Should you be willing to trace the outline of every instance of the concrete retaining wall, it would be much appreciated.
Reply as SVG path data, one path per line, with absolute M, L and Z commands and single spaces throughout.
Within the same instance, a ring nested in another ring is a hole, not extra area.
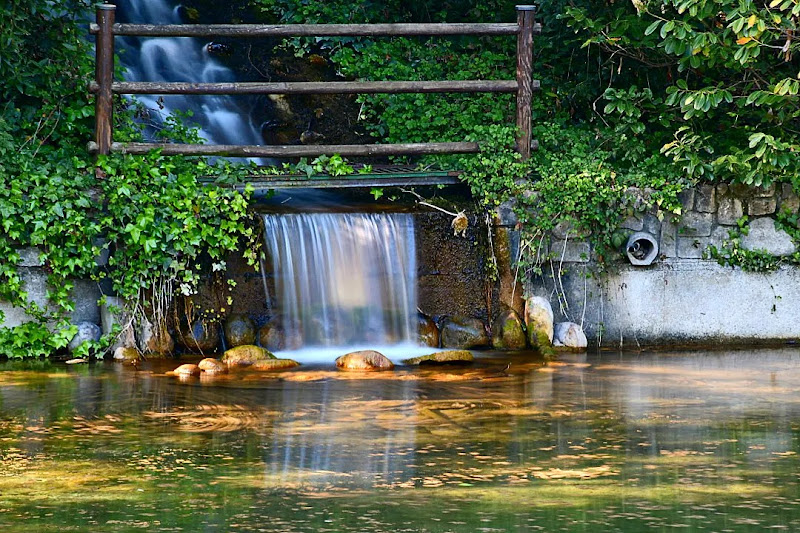
M 773 342 L 788 342 L 800 339 L 800 268 L 786 267 L 771 273 L 747 273 L 738 268 L 724 267 L 702 256 L 711 244 L 719 248 L 742 216 L 749 216 L 750 233 L 742 239 L 742 246 L 749 249 L 764 249 L 775 255 L 791 254 L 798 249 L 789 236 L 774 226 L 775 213 L 783 209 L 797 213 L 800 202 L 791 187 L 752 188 L 723 185 L 705 185 L 682 193 L 683 217 L 676 223 L 647 214 L 621 221 L 621 228 L 650 233 L 659 244 L 659 253 L 651 266 L 633 266 L 627 262 L 612 265 L 611 272 L 598 279 L 586 276 L 592 269 L 592 250 L 589 241 L 571 235 L 567 225 L 559 225 L 552 234 L 551 251 L 557 258 L 553 268 L 556 274 L 527 280 L 529 291 L 550 299 L 558 320 L 571 320 L 583 325 L 591 343 L 612 346 Z

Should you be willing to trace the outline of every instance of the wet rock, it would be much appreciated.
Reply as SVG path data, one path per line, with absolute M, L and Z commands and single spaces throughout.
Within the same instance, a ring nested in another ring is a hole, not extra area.
M 218 327 L 216 323 L 209 323 L 202 320 L 198 320 L 190 326 L 188 331 L 183 331 L 180 337 L 181 342 L 186 349 L 192 352 L 199 353 L 213 353 L 218 350 L 220 342 Z
M 146 354 L 157 354 L 164 355 L 171 354 L 174 350 L 175 344 L 173 339 L 167 330 L 166 325 L 162 325 L 156 326 L 147 320 L 143 320 L 139 327 L 138 338 L 139 349 Z
M 456 317 L 448 317 L 443 323 L 441 329 L 441 343 L 443 347 L 467 349 L 487 346 L 490 342 L 483 323 L 479 320 L 474 318 L 454 316 Z
M 275 359 L 275 356 L 267 350 L 261 347 L 253 345 L 243 345 L 228 350 L 223 354 L 222 361 L 230 366 L 249 366 L 266 360 Z
M 440 336 L 439 331 L 434 321 L 426 315 L 422 313 L 418 313 L 417 317 L 418 331 L 418 339 L 419 343 L 428 346 L 438 348 L 440 341 Z
M 115 361 L 128 362 L 132 363 L 137 362 L 141 359 L 141 355 L 137 348 L 120 346 L 115 349 L 113 353 L 113 358 Z
M 256 329 L 254 323 L 247 315 L 231 315 L 226 321 L 224 325 L 224 332 L 226 341 L 228 346 L 233 347 L 245 345 L 253 345 L 256 341 Z
M 78 323 L 78 330 L 68 345 L 68 349 L 71 353 L 75 351 L 83 344 L 87 342 L 100 340 L 102 333 L 100 326 L 91 322 L 85 321 Z
M 466 350 L 449 350 L 447 351 L 443 351 L 403 360 L 403 363 L 409 365 L 432 364 L 449 364 L 466 363 L 474 361 L 474 357 L 472 353 Z
M 81 364 L 88 363 L 88 359 L 84 358 L 73 358 L 75 359 L 70 359 L 66 361 L 65 360 L 65 364 L 70 365 Z
M 585 350 L 588 345 L 587 339 L 580 325 L 572 322 L 564 322 L 555 324 L 554 329 L 554 345 L 561 346 L 575 350 Z
M 223 363 L 217 359 L 213 358 L 205 358 L 198 363 L 198 368 L 202 371 L 206 373 L 224 373 L 228 371 L 228 367 Z
M 250 366 L 250 369 L 259 371 L 282 370 L 300 366 L 300 363 L 291 359 L 278 359 L 276 358 L 257 362 Z
M 528 341 L 531 347 L 548 347 L 552 344 L 554 332 L 554 316 L 551 305 L 548 300 L 542 297 L 535 296 L 527 299 L 525 306 L 525 324 L 527 329 Z
M 336 366 L 341 369 L 346 370 L 389 370 L 394 368 L 394 364 L 385 356 L 377 351 L 369 350 L 363 350 L 346 354 L 336 359 Z
M 115 326 L 119 326 L 121 330 L 113 342 L 109 351 L 113 354 L 119 347 L 132 348 L 137 346 L 135 333 L 132 320 L 129 314 L 125 311 L 124 302 L 121 298 L 109 296 L 105 296 L 105 301 L 100 307 L 100 315 L 103 334 L 110 334 Z
M 200 368 L 195 364 L 183 364 L 173 370 L 173 374 L 180 376 L 199 376 L 201 372 Z
M 277 351 L 285 349 L 285 335 L 282 326 L 276 322 L 270 322 L 259 328 L 258 335 L 259 345 L 270 351 Z
M 495 349 L 504 350 L 521 350 L 525 348 L 527 344 L 526 333 L 523 322 L 519 315 L 511 309 L 507 309 L 499 314 L 493 323 L 492 332 L 492 344 Z

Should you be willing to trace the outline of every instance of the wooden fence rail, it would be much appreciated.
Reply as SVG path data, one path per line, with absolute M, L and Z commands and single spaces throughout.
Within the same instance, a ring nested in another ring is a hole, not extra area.
M 221 94 L 383 94 L 408 93 L 516 93 L 517 150 L 526 160 L 531 154 L 531 103 L 533 91 L 539 89 L 539 82 L 532 79 L 533 35 L 541 31 L 541 26 L 534 21 L 536 7 L 531 5 L 517 5 L 518 23 L 439 24 L 316 24 L 264 25 L 179 25 L 115 24 L 115 5 L 102 4 L 97 7 L 96 23 L 90 25 L 90 31 L 96 35 L 96 79 L 89 84 L 89 90 L 96 95 L 96 117 L 95 140 L 89 143 L 89 151 L 98 154 L 117 152 L 141 154 L 158 147 L 167 154 L 238 156 L 253 157 L 312 157 L 322 155 L 373 156 L 475 153 L 481 149 L 472 142 L 298 146 L 292 145 L 226 145 L 139 143 L 121 143 L 113 141 L 113 94 L 175 94 L 198 95 Z M 175 82 L 113 82 L 114 36 L 162 37 L 278 37 L 301 36 L 447 36 L 451 35 L 517 35 L 517 70 L 515 80 L 445 80 L 423 81 L 269 82 L 197 83 Z

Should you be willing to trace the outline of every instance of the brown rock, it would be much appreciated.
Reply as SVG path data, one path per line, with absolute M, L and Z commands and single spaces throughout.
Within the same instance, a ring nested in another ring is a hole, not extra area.
M 464 350 L 447 350 L 404 360 L 403 363 L 409 365 L 432 364 L 449 364 L 466 363 L 474 361 L 474 356 L 470 351 Z
M 279 359 L 270 359 L 253 363 L 249 368 L 253 370 L 261 371 L 282 370 L 300 366 L 300 363 L 291 359 Z
M 389 370 L 394 368 L 394 364 L 385 356 L 377 351 L 369 350 L 363 350 L 346 354 L 336 359 L 336 366 L 343 370 Z
M 275 359 L 274 355 L 264 348 L 253 345 L 243 345 L 227 350 L 222 357 L 222 361 L 230 366 L 248 366 L 258 362 Z
M 437 348 L 439 347 L 440 339 L 439 331 L 434 321 L 426 315 L 422 313 L 418 313 L 417 317 L 418 321 L 418 341 L 424 345 Z
M 183 364 L 176 368 L 172 373 L 179 376 L 196 376 L 200 375 L 201 371 L 197 364 Z
M 224 324 L 224 329 L 225 337 L 228 346 L 234 347 L 244 345 L 251 345 L 255 344 L 256 338 L 256 332 L 254 323 L 247 315 L 236 314 L 229 317 Z
M 224 373 L 228 371 L 227 366 L 219 360 L 212 358 L 206 358 L 197 363 L 200 370 L 206 373 Z
M 527 340 L 526 333 L 523 322 L 519 315 L 511 309 L 507 309 L 499 314 L 493 323 L 492 334 L 492 342 L 495 349 L 504 350 L 521 350 L 525 348 L 527 344 Z

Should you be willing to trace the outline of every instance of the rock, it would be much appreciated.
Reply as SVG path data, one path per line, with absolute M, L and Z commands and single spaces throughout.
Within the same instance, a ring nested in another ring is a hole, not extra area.
M 68 350 L 72 352 L 76 351 L 80 346 L 86 342 L 95 341 L 99 341 L 101 337 L 102 333 L 100 326 L 91 322 L 85 321 L 78 323 L 78 330 L 68 345 Z
M 131 348 L 137 346 L 135 333 L 132 320 L 130 316 L 124 309 L 124 301 L 119 297 L 105 296 L 105 302 L 100 307 L 100 315 L 103 334 L 110 334 L 116 325 L 121 329 L 110 348 L 110 352 L 115 353 L 118 347 Z
M 336 359 L 335 363 L 338 368 L 345 370 L 388 370 L 394 368 L 394 364 L 389 359 L 379 352 L 371 350 L 363 350 L 346 354 Z
M 128 362 L 137 362 L 140 360 L 141 356 L 140 352 L 136 349 L 137 348 L 120 346 L 115 349 L 113 353 L 113 359 L 117 361 Z
M 465 363 L 474 361 L 474 357 L 472 353 L 466 350 L 447 350 L 404 360 L 403 363 L 409 365 L 432 364 L 446 364 Z
M 226 341 L 228 346 L 233 347 L 244 345 L 254 345 L 256 341 L 256 331 L 254 323 L 248 316 L 239 314 L 237 315 L 231 315 L 226 321 L 224 325 L 224 332 Z
M 507 309 L 499 314 L 493 323 L 492 332 L 492 344 L 495 349 L 506 350 L 521 350 L 525 348 L 527 344 L 526 334 L 523 322 L 517 313 L 511 309 Z
M 181 342 L 185 348 L 192 352 L 207 353 L 213 353 L 217 352 L 220 342 L 218 327 L 216 323 L 207 323 L 202 320 L 198 320 L 190 326 L 188 331 L 182 332 L 180 338 Z
M 259 345 L 273 352 L 285 349 L 285 337 L 283 329 L 281 325 L 274 321 L 266 324 L 259 329 L 258 335 Z
M 780 256 L 791 255 L 798 249 L 796 245 L 789 234 L 784 231 L 775 228 L 774 219 L 767 217 L 752 220 L 749 224 L 749 229 L 748 234 L 741 237 L 741 246 L 748 250 L 764 250 L 772 255 Z
M 174 375 L 183 376 L 199 376 L 201 372 L 200 368 L 195 364 L 183 364 L 176 368 L 173 372 Z
M 442 323 L 441 330 L 441 343 L 443 347 L 467 349 L 470 348 L 483 347 L 489 345 L 489 339 L 483 323 L 477 319 L 466 317 L 449 317 Z
M 282 370 L 300 366 L 300 363 L 291 359 L 279 359 L 275 358 L 257 362 L 250 366 L 250 369 L 259 371 Z
M 561 346 L 577 350 L 583 350 L 587 348 L 588 344 L 586 336 L 582 329 L 578 324 L 571 322 L 561 322 L 554 325 L 554 345 Z
M 417 313 L 418 333 L 418 339 L 419 343 L 430 347 L 439 348 L 440 336 L 439 331 L 434 321 L 429 317 L 422 313 Z
M 149 321 L 145 319 L 140 324 L 138 335 L 138 344 L 141 351 L 146 354 L 157 354 L 164 355 L 171 354 L 174 350 L 175 344 L 173 339 L 167 330 L 166 325 L 155 326 Z
M 275 359 L 275 356 L 267 350 L 261 347 L 253 345 L 243 345 L 228 350 L 223 354 L 222 361 L 230 366 L 248 366 L 258 362 Z
M 551 305 L 548 300 L 542 297 L 533 296 L 526 300 L 524 321 L 527 329 L 528 340 L 531 347 L 549 347 L 553 340 L 554 316 Z
M 89 361 L 87 359 L 83 358 L 73 358 L 75 359 L 70 359 L 66 361 L 65 360 L 65 364 L 70 365 L 81 364 L 86 363 Z
M 213 358 L 205 358 L 198 363 L 198 368 L 202 371 L 206 373 L 224 373 L 228 371 L 228 367 L 223 363 L 217 359 Z

